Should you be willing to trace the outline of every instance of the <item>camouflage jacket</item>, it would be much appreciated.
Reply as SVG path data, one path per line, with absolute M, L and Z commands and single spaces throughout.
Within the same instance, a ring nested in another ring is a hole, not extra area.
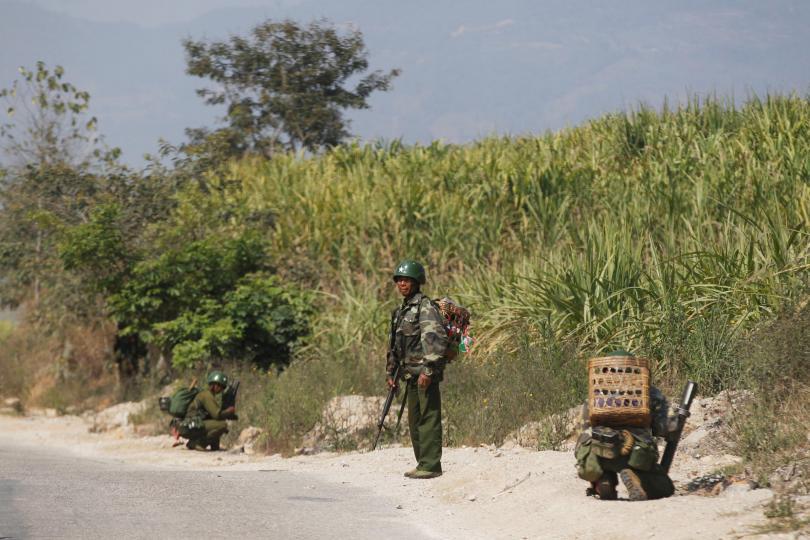
M 409 298 L 403 300 L 402 304 L 391 313 L 391 334 L 386 369 L 388 375 L 392 375 L 397 364 L 402 363 L 405 377 L 417 376 L 424 371 L 437 380 L 441 380 L 446 361 L 445 357 L 448 341 L 443 318 L 435 304 L 424 293 L 418 292 Z

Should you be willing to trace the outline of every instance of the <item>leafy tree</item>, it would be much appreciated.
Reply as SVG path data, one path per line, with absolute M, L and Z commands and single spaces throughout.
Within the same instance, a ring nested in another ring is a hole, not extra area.
M 43 290 L 55 295 L 69 296 L 73 288 L 62 271 L 56 248 L 62 229 L 86 221 L 95 200 L 103 190 L 103 179 L 91 169 L 93 163 L 113 164 L 118 151 L 104 151 L 96 131 L 96 118 L 86 118 L 90 96 L 64 80 L 64 70 L 58 66 L 51 71 L 40 61 L 33 70 L 19 68 L 21 77 L 8 88 L 0 89 L 0 100 L 4 105 L 5 118 L 0 121 L 0 156 L 9 163 L 0 179 L 0 271 L 4 277 L 0 284 L 0 303 L 14 306 L 26 300 L 33 300 L 33 306 L 38 306 Z
M 57 65 L 51 72 L 43 61 L 38 61 L 34 69 L 18 68 L 21 78 L 14 81 L 9 88 L 0 89 L 0 98 L 3 102 L 6 119 L 0 123 L 0 149 L 13 166 L 66 164 L 82 168 L 98 161 L 114 162 L 120 153 L 118 149 L 106 150 L 97 131 L 97 117 L 86 118 L 90 99 L 89 93 L 78 89 L 72 84 L 63 79 L 64 69 Z
M 271 155 L 280 150 L 304 149 L 312 151 L 339 144 L 349 135 L 349 120 L 344 118 L 344 110 L 368 108 L 367 98 L 376 90 L 387 91 L 400 70 L 394 69 L 387 73 L 377 71 L 361 76 L 368 70 L 368 54 L 361 34 L 357 29 L 341 33 L 323 19 L 304 26 L 290 20 L 275 22 L 268 20 L 252 29 L 249 37 L 233 36 L 227 41 L 209 43 L 187 39 L 183 42 L 186 52 L 188 74 L 212 80 L 217 86 L 198 90 L 198 94 L 210 105 L 227 105 L 226 128 L 213 133 L 205 129 L 188 130 L 192 146 L 216 145 L 217 151 L 238 155 L 249 152 Z
M 91 292 L 102 294 L 114 294 L 120 290 L 137 256 L 128 248 L 121 221 L 123 217 L 119 204 L 99 204 L 93 211 L 88 221 L 67 229 L 62 236 L 59 246 L 59 254 L 65 269 L 69 271 L 76 271 L 82 275 Z
M 36 306 L 44 289 L 57 290 L 60 277 L 61 263 L 56 250 L 62 230 L 67 226 L 80 223 L 85 220 L 99 191 L 99 180 L 95 175 L 81 172 L 67 165 L 54 165 L 29 166 L 8 175 L 0 188 L 0 272 L 3 276 L 0 286 L 0 301 L 6 305 L 15 306 L 30 298 Z
M 133 173 L 117 163 L 118 151 L 106 149 L 96 130 L 96 117 L 87 118 L 90 95 L 65 80 L 64 70 L 58 66 L 51 71 L 41 62 L 32 70 L 20 68 L 21 77 L 8 88 L 0 90 L 0 101 L 4 102 L 6 117 L 0 121 L 0 150 L 11 163 L 0 175 L 0 304 L 13 306 L 28 302 L 28 314 L 40 320 L 51 319 L 57 327 L 69 319 L 103 315 L 101 295 L 110 294 L 121 282 L 129 267 L 138 259 L 139 239 L 147 225 L 163 219 L 171 207 L 174 184 L 161 175 Z

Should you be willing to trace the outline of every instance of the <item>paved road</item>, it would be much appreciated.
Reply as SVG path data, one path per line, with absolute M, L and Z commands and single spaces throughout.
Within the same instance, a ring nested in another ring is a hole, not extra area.
M 416 540 L 430 538 L 405 521 L 393 502 L 381 500 L 362 490 L 339 484 L 326 484 L 309 475 L 284 471 L 166 471 L 57 454 L 50 450 L 16 445 L 3 440 L 0 444 L 0 539 L 128 539 L 239 538 L 306 539 L 401 539 Z

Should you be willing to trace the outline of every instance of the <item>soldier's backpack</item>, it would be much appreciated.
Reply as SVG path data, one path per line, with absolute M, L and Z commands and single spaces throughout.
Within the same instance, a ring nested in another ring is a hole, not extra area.
M 171 395 L 168 410 L 169 414 L 176 418 L 183 419 L 187 414 L 189 406 L 200 391 L 199 387 L 193 386 L 189 387 L 183 387 L 177 390 Z
M 458 352 L 469 352 L 474 342 L 473 338 L 469 334 L 469 328 L 471 320 L 470 312 L 465 308 L 461 306 L 448 297 L 444 297 L 438 300 L 431 300 L 437 308 L 444 319 L 444 327 L 447 332 L 448 340 L 448 345 L 445 355 L 446 360 L 450 362 L 457 357 Z
M 469 335 L 470 317 L 470 312 L 465 308 L 457 304 L 448 296 L 437 300 L 424 296 L 422 301 L 428 300 L 443 317 L 443 327 L 447 334 L 448 342 L 444 357 L 448 363 L 456 358 L 459 352 L 470 352 L 476 340 Z M 392 325 L 390 337 L 389 351 L 394 347 L 395 330 L 397 323 L 396 317 L 397 309 L 392 316 Z M 421 304 L 416 316 L 416 324 L 419 325 L 419 316 L 421 312 Z

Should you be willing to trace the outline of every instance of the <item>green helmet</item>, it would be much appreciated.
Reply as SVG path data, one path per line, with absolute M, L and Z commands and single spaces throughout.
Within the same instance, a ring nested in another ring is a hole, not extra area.
M 223 387 L 226 387 L 228 383 L 228 377 L 221 371 L 216 370 L 209 373 L 207 377 L 207 382 L 209 385 L 215 383 L 219 384 Z
M 414 279 L 418 284 L 426 284 L 426 276 L 424 267 L 419 263 L 413 260 L 404 260 L 398 264 L 393 275 L 394 281 L 398 277 L 406 277 Z

